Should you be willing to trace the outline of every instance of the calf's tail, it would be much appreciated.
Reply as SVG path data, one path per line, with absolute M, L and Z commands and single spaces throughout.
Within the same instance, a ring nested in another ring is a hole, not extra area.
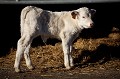
M 31 10 L 35 7 L 32 6 L 28 6 L 24 8 L 23 8 L 21 12 L 20 20 L 21 20 L 20 24 L 21 28 L 21 37 L 23 34 L 25 21 L 27 15 L 30 11 Z

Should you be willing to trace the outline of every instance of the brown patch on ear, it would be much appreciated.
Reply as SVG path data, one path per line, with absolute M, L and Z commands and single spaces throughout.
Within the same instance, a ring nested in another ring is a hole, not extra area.
M 71 14 L 73 19 L 76 19 L 76 17 L 79 13 L 77 11 L 73 11 Z

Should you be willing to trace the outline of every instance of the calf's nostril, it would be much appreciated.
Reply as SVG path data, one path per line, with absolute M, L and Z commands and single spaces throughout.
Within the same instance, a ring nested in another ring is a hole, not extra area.
M 94 24 L 95 23 L 91 23 L 90 26 L 93 26 Z

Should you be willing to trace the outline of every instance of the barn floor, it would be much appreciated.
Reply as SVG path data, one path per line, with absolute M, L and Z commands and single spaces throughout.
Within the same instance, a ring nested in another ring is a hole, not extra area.
M 15 73 L 13 66 L 15 57 L 16 48 L 11 48 L 8 55 L 4 56 L 0 58 L 0 79 L 62 79 L 60 78 L 65 79 L 119 79 L 120 77 L 120 54 L 119 56 L 120 50 L 120 32 L 116 31 L 118 32 L 110 33 L 108 36 L 104 38 L 92 38 L 88 39 L 84 38 L 78 38 L 75 42 L 73 46 L 74 47 L 73 51 L 73 55 L 75 66 L 74 68 L 70 70 L 66 70 L 64 67 L 63 62 L 63 54 L 61 44 L 61 42 L 58 42 L 54 44 L 56 45 L 51 45 L 51 44 L 33 47 L 31 47 L 30 51 L 33 64 L 35 68 L 34 70 L 28 70 L 25 64 L 24 58 L 21 63 L 21 69 L 24 70 L 20 73 Z

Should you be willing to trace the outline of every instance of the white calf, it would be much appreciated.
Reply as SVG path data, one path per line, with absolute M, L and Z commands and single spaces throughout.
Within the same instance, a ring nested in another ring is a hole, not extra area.
M 33 39 L 38 36 L 40 35 L 43 41 L 46 42 L 49 37 L 57 38 L 61 40 L 62 41 L 62 45 L 64 54 L 64 64 L 66 68 L 66 69 L 70 69 L 73 65 L 74 67 L 73 60 L 71 55 L 72 49 L 72 43 L 78 36 L 82 29 L 87 28 L 91 28 L 93 25 L 93 21 L 91 19 L 91 15 L 96 11 L 93 9 L 89 10 L 88 8 L 84 7 L 80 8 L 76 10 L 70 11 L 57 12 L 53 12 L 45 10 L 32 6 L 28 6 L 24 8 L 21 13 L 21 38 L 18 40 L 17 47 L 16 57 L 14 67 L 16 72 L 20 72 L 20 62 L 23 55 L 24 53 L 24 57 L 26 61 L 26 64 L 29 69 L 33 69 L 33 68 L 30 57 L 29 52 L 30 47 Z

